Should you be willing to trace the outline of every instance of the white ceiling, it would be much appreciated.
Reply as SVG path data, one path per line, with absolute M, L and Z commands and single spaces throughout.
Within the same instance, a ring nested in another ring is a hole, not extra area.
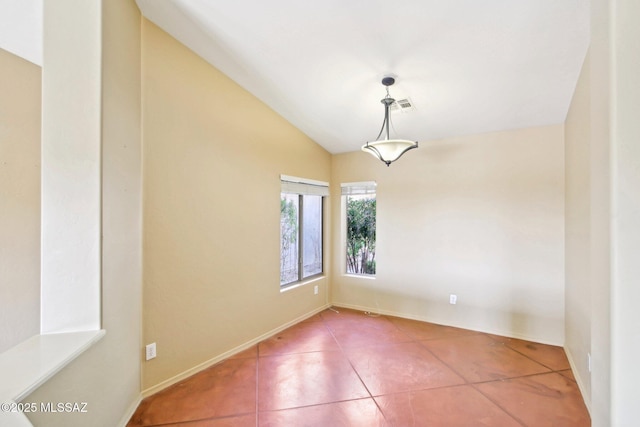
M 377 136 L 383 117 L 383 106 L 379 102 L 386 92 L 380 82 L 385 75 L 394 75 L 398 81 L 389 91 L 395 99 L 410 97 L 416 108 L 413 112 L 391 114 L 397 137 L 422 141 L 492 131 L 563 123 L 589 43 L 589 1 L 585 0 L 328 0 L 309 2 L 294 0 L 136 0 L 143 14 L 256 96 L 332 153 L 358 150 L 361 145 Z M 0 0 L 0 47 L 41 64 L 41 0 Z
M 136 0 L 143 14 L 267 104 L 310 137 L 333 153 L 358 150 L 361 145 L 377 136 L 383 117 L 383 105 L 379 102 L 386 92 L 380 82 L 384 75 L 397 76 L 390 92 L 395 99 L 409 97 L 415 105 L 415 112 L 392 114 L 397 136 L 421 141 L 474 133 L 563 123 L 589 43 L 589 1 L 582 0 L 327 0 L 308 2 L 297 0 Z
M 42 16 L 43 0 L 0 0 L 0 48 L 12 53 L 38 65 L 42 66 Z

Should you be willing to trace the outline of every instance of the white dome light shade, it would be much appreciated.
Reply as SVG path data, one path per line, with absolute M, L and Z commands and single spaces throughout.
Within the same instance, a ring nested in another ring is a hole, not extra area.
M 369 153 L 385 163 L 388 167 L 393 162 L 399 159 L 405 152 L 418 147 L 418 142 L 407 140 L 379 140 L 381 141 L 369 142 L 362 146 L 362 150 Z

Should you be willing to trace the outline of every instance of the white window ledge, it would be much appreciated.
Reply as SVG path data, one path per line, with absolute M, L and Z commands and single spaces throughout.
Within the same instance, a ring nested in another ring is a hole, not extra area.
M 351 273 L 346 273 L 342 275 L 345 277 L 354 278 L 360 279 L 373 280 L 377 279 L 375 275 L 355 274 Z
M 0 425 L 10 427 L 34 427 L 24 413 L 18 412 L 7 412 L 3 409 L 0 413 Z M 3 403 L 8 404 L 15 403 L 11 401 L 7 402 L 1 402 Z
M 15 410 L 16 404 L 11 408 L 13 402 L 19 402 L 31 393 L 55 374 L 102 338 L 106 334 L 105 330 L 37 335 L 0 354 L 0 404 L 4 404 L 0 412 L 0 426 L 32 426 L 22 413 L 7 411 L 7 408 Z
M 322 273 L 319 275 L 304 279 L 301 281 L 295 282 L 282 286 L 281 285 L 280 292 L 282 293 L 295 289 L 302 286 L 308 285 L 314 282 L 321 281 L 319 280 L 323 280 L 327 277 Z

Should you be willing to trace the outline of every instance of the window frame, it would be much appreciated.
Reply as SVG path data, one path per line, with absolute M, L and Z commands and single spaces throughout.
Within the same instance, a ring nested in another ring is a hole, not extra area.
M 375 274 L 348 272 L 349 264 L 347 259 L 348 253 L 347 245 L 348 235 L 348 196 L 373 195 L 375 198 L 377 207 L 377 183 L 374 181 L 364 181 L 362 182 L 357 182 L 341 183 L 341 228 L 342 232 L 341 247 L 341 269 L 344 275 L 352 277 L 370 279 L 375 279 L 377 274 L 377 267 Z M 377 208 L 376 210 L 376 220 L 377 218 Z M 376 222 L 376 230 L 377 228 L 377 220 Z
M 281 246 L 280 253 L 280 288 L 281 290 L 313 280 L 325 274 L 325 232 L 326 216 L 325 211 L 326 205 L 325 199 L 329 194 L 328 187 L 328 183 L 324 182 L 289 176 L 281 175 L 281 201 L 284 194 L 298 195 L 297 224 L 297 279 L 283 283 L 282 280 L 282 232 L 281 230 L 280 239 Z M 320 196 L 320 262 L 321 260 L 320 272 L 305 276 L 304 269 L 304 227 L 305 209 L 304 202 L 305 196 Z

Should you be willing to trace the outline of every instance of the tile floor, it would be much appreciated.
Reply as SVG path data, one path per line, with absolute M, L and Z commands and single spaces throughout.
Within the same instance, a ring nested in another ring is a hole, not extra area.
M 590 426 L 590 419 L 562 348 L 438 325 L 387 316 L 372 317 L 356 311 L 338 308 L 338 312 L 327 310 L 276 335 L 245 351 L 145 399 L 130 420 L 128 427 L 165 425 L 191 427 L 257 427 L 418 426 L 455 427 L 486 426 L 567 427 Z

